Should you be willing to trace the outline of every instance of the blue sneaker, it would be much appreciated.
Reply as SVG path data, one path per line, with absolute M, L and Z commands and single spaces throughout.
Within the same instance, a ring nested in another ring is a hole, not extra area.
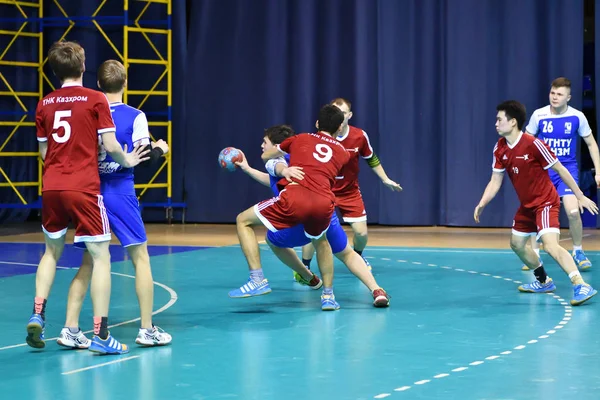
M 26 342 L 31 348 L 41 349 L 45 347 L 44 335 L 45 331 L 45 323 L 40 314 L 32 314 L 29 320 L 27 327 L 27 333 Z
M 255 296 L 264 295 L 271 293 L 271 289 L 267 279 L 263 279 L 262 281 L 258 283 L 249 278 L 247 283 L 237 289 L 230 291 L 228 295 L 232 298 L 242 298 Z
M 321 300 L 322 310 L 325 311 L 334 311 L 340 309 L 340 305 L 336 302 L 335 297 L 332 293 L 331 295 L 322 294 L 321 296 Z
M 577 250 L 572 252 L 572 256 L 573 256 L 575 262 L 579 269 L 584 270 L 591 268 L 592 264 L 588 258 L 586 256 L 582 250 Z
M 556 287 L 552 279 L 549 276 L 544 284 L 540 283 L 538 280 L 536 280 L 529 284 L 524 284 L 518 287 L 518 290 L 522 292 L 535 293 L 546 293 L 553 292 L 556 288 Z
M 577 306 L 582 304 L 597 294 L 597 290 L 593 289 L 590 285 L 586 284 L 579 284 L 574 286 L 574 294 L 573 299 L 569 302 L 573 306 Z
M 103 340 L 98 336 L 94 336 L 89 347 L 89 351 L 105 355 L 116 355 L 125 354 L 129 352 L 129 348 L 126 344 L 122 344 L 109 334 L 107 339 Z

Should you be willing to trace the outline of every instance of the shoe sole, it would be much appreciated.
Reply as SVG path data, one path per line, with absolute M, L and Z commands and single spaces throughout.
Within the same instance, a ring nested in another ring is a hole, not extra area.
M 530 269 L 530 268 L 524 265 L 525 266 L 522 266 L 521 270 L 524 271 L 529 271 Z
M 110 352 L 103 349 L 95 348 L 93 349 L 90 345 L 89 351 L 101 355 L 121 355 L 129 353 L 129 347 L 126 351 L 114 352 Z
M 597 291 L 588 297 L 584 299 L 579 301 L 571 300 L 570 303 L 573 306 L 578 306 L 586 302 L 595 296 L 598 292 Z
M 541 291 L 536 291 L 523 289 L 519 287 L 518 290 L 523 293 L 551 293 L 555 291 L 556 289 L 556 287 L 549 290 Z
M 156 342 L 150 343 L 146 343 L 139 341 L 136 339 L 135 343 L 142 347 L 156 347 L 169 345 L 172 342 L 162 343 L 154 343 Z
M 389 299 L 385 298 L 377 298 L 379 299 L 375 299 L 374 304 L 373 302 L 374 307 L 381 308 L 389 307 Z
M 78 350 L 88 350 L 89 348 L 89 346 L 85 347 L 75 345 L 71 345 L 64 342 L 60 339 L 58 339 L 57 342 L 57 344 L 63 347 Z
M 271 290 L 269 290 L 269 291 L 257 294 L 250 294 L 239 296 L 233 296 L 229 295 L 230 298 L 244 298 L 255 297 L 269 294 L 273 291 Z
M 43 329 L 39 324 L 35 323 L 27 324 L 27 332 L 28 334 L 26 338 L 26 342 L 31 348 L 41 349 L 45 347 L 45 342 L 41 338 L 42 333 Z

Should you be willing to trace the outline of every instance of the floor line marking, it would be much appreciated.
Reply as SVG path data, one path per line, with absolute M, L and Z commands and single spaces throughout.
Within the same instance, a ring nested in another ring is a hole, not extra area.
M 559 296 L 551 293 L 546 294 L 558 301 L 565 309 L 564 315 L 559 323 L 552 329 L 562 329 L 571 319 L 571 309 L 567 302 Z M 471 274 L 477 274 L 495 279 L 499 279 L 520 285 L 520 281 L 497 275 L 470 270 L 466 270 L 454 267 L 441 266 L 440 269 L 452 270 L 460 272 L 468 272 Z M 512 354 L 513 350 L 522 350 L 526 348 L 526 345 L 518 345 L 509 350 L 504 351 L 496 355 L 485 357 L 485 360 L 493 360 L 507 356 Z M 439 373 L 431 378 L 437 379 L 449 376 L 453 373 L 465 371 L 470 367 L 463 366 L 451 370 L 445 373 Z M 424 385 L 433 381 L 430 379 L 424 379 L 412 383 L 419 386 Z M 393 393 L 381 393 L 372 397 L 378 399 L 389 397 Z M 393 390 L 397 392 L 408 390 L 412 386 L 402 386 Z M 547 334 L 552 334 L 556 332 L 555 330 L 548 330 L 545 335 L 538 336 L 539 339 L 548 338 Z M 478 366 L 484 364 L 484 361 L 474 361 L 468 364 L 470 366 Z M 415 265 L 432 266 L 431 264 L 413 261 L 407 261 Z M 525 343 L 532 345 L 540 341 L 533 339 Z
M 133 356 L 127 357 L 95 365 L 69 371 L 61 373 L 61 375 L 69 375 L 93 369 L 99 368 L 105 366 L 123 362 L 127 361 L 141 357 L 141 355 L 137 355 Z
M 152 315 L 156 315 L 165 311 L 172 306 L 177 302 L 178 298 L 177 292 L 168 286 L 159 282 L 153 281 L 154 285 L 161 287 L 165 290 L 170 294 L 170 298 L 168 302 L 160 308 L 152 313 Z M 120 326 L 139 321 L 141 317 L 136 318 L 114 324 L 108 326 L 109 329 Z M 18 344 L 0 347 L 0 351 L 7 350 L 15 348 L 28 346 L 26 343 L 22 343 Z M 111 274 L 128 278 L 135 279 L 135 276 L 130 275 L 116 272 L 111 272 Z M 58 337 L 51 338 L 45 339 L 46 342 L 50 341 L 54 341 L 58 339 Z M 82 332 L 86 334 L 93 332 L 93 330 Z M 62 269 L 70 269 L 63 267 L 56 267 Z M 23 263 L 19 264 L 27 265 Z

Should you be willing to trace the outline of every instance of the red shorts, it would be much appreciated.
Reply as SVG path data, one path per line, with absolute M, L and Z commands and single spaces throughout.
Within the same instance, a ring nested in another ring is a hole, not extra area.
M 367 221 L 367 217 L 365 208 L 361 193 L 359 189 L 354 190 L 342 193 L 336 193 L 336 205 L 339 209 L 342 215 L 344 221 L 350 223 Z
M 74 242 L 96 242 L 109 241 L 111 238 L 109 223 L 102 196 L 93 194 L 75 191 L 45 191 L 42 195 L 42 227 L 46 235 L 52 239 L 58 239 L 66 234 L 69 221 L 71 221 L 75 227 L 75 235 Z
M 512 233 L 518 236 L 524 236 L 537 235 L 537 239 L 547 232 L 560 233 L 560 224 L 559 220 L 560 206 L 560 201 L 554 204 L 550 204 L 536 208 L 524 208 L 522 205 L 516 212 L 513 222 Z
M 334 202 L 328 196 L 322 196 L 310 191 L 299 185 L 288 185 L 280 194 L 279 196 L 259 203 L 254 206 L 254 210 L 256 214 L 262 222 L 270 231 L 274 232 L 301 224 L 303 223 L 306 236 L 313 238 L 319 238 L 327 231 L 334 211 Z

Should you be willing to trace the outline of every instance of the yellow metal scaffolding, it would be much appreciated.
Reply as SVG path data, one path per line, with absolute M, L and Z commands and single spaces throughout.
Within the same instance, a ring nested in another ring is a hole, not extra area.
M 3 18 L 4 21 L 14 23 L 19 28 L 15 30 L 1 29 L 0 35 L 10 38 L 4 48 L 0 48 L 0 66 L 12 68 L 30 68 L 32 72 L 41 70 L 41 61 L 43 54 L 43 35 L 38 23 L 31 23 L 30 20 L 39 21 L 43 16 L 43 0 L 32 1 L 0 0 L 0 4 L 7 9 L 11 6 L 17 18 Z M 16 111 L 12 109 L 0 112 L 0 127 L 2 131 L 0 147 L 0 157 L 18 157 L 39 158 L 39 153 L 35 151 L 6 151 L 7 146 L 16 135 L 29 133 L 33 132 L 35 107 L 37 100 L 43 96 L 42 76 L 38 73 L 37 90 L 33 91 L 22 90 L 16 82 L 11 82 L 10 78 L 0 71 L 0 88 L 6 88 L 6 90 L 0 90 L 0 99 L 6 99 L 8 103 L 16 104 L 20 110 Z M 41 193 L 41 178 L 34 181 L 18 181 L 0 166 L 0 188 L 10 188 L 16 195 L 20 202 L 16 204 L 0 204 L 0 206 L 8 208 L 35 208 L 37 203 L 28 202 L 19 188 L 30 187 L 38 187 L 38 194 Z M 35 39 L 39 47 L 36 59 L 27 61 L 16 59 L 18 55 L 10 56 L 10 51 L 20 44 L 26 37 Z M 39 160 L 38 173 L 41 177 L 41 160 Z M 4 132 L 9 132 L 5 138 Z M 31 98 L 36 99 L 32 103 Z
M 122 16 L 104 16 L 100 13 L 107 4 L 107 0 L 101 0 L 91 16 L 76 16 L 68 14 L 58 0 L 46 1 L 42 0 L 34 1 L 0 0 L 0 4 L 11 4 L 19 10 L 24 19 L 32 19 L 32 13 L 23 12 L 25 7 L 31 7 L 37 13 L 40 29 L 35 32 L 25 31 L 27 21 L 16 31 L 0 30 L 0 35 L 13 35 L 9 48 L 17 38 L 25 36 L 39 38 L 39 59 L 35 61 L 7 61 L 3 59 L 8 49 L 0 54 L 0 65 L 38 68 L 38 92 L 20 92 L 12 88 L 0 72 L 0 78 L 9 90 L 0 92 L 1 96 L 13 96 L 26 114 L 18 121 L 5 121 L 0 124 L 14 126 L 13 131 L 0 147 L 0 156 L 9 157 L 38 157 L 37 152 L 3 152 L 5 145 L 20 127 L 35 126 L 34 122 L 26 121 L 28 115 L 35 111 L 27 108 L 20 100 L 21 96 L 43 97 L 43 85 L 47 84 L 54 89 L 52 82 L 46 73 L 44 67 L 47 62 L 45 55 L 44 46 L 43 28 L 62 26 L 66 28 L 60 39 L 68 39 L 69 32 L 77 25 L 93 26 L 105 40 L 130 73 L 130 69 L 136 66 L 156 65 L 164 68 L 149 88 L 127 88 L 124 94 L 124 102 L 142 110 L 147 113 L 152 138 L 155 139 L 152 131 L 163 131 L 161 138 L 172 144 L 172 39 L 171 22 L 172 0 L 122 0 Z M 171 221 L 174 208 L 181 208 L 185 211 L 185 203 L 172 203 L 172 167 L 170 150 L 162 164 L 148 182 L 134 185 L 139 191 L 140 207 L 165 207 L 167 220 Z M 18 195 L 24 206 L 28 206 L 26 200 L 19 194 L 18 186 L 37 186 L 41 195 L 41 169 L 42 165 L 40 160 L 37 182 L 16 182 L 11 180 L 0 167 L 0 173 L 8 182 L 0 182 L 0 186 L 10 186 Z M 133 39 L 139 49 L 139 43 L 145 41 L 153 51 L 150 58 L 130 58 L 130 43 Z M 150 189 L 159 189 L 166 190 L 166 200 L 162 202 L 143 202 L 143 197 Z M 108 25 L 123 25 L 123 34 L 122 43 L 112 40 L 103 27 Z M 164 99 L 164 110 L 150 112 L 144 109 L 148 100 L 155 97 Z M 147 21 L 144 17 L 150 7 L 162 8 L 160 12 L 164 19 Z M 57 8 L 62 16 L 49 18 L 44 16 L 44 6 Z M 160 35 L 166 38 L 166 47 L 160 50 L 151 35 Z M 133 3 L 137 3 L 135 12 L 130 7 Z M 159 86 L 166 87 L 166 90 L 158 90 Z

